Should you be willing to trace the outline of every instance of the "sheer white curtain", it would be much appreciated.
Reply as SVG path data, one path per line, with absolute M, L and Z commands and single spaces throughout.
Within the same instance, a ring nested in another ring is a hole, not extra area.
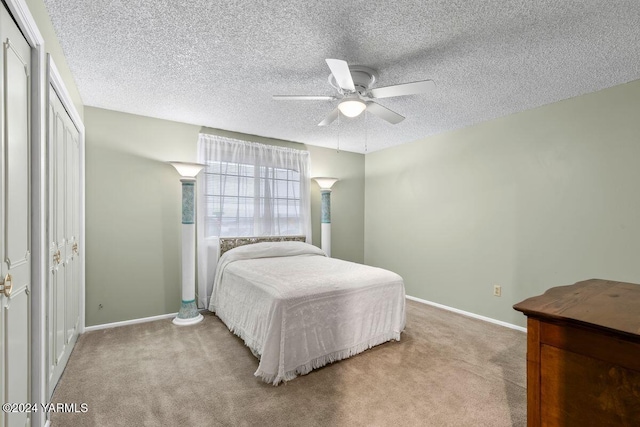
M 310 156 L 308 151 L 266 145 L 200 133 L 198 144 L 198 161 L 207 165 L 198 176 L 197 196 L 198 306 L 208 308 L 218 256 L 219 237 L 306 235 L 307 242 L 311 242 L 310 183 Z

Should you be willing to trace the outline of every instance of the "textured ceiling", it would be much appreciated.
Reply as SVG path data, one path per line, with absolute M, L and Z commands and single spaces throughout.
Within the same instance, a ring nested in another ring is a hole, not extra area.
M 207 0 L 44 0 L 85 105 L 310 144 L 357 152 L 369 152 L 620 84 L 640 78 L 640 0 L 519 0 L 399 0 L 390 2 L 371 0 L 279 1 Z M 433 94 L 381 99 L 379 103 L 407 117 L 401 124 L 392 125 L 368 113 L 354 119 L 343 118 L 324 128 L 316 125 L 335 107 L 337 101 L 274 101 L 270 95 L 333 95 L 337 92 L 326 82 L 330 72 L 324 58 L 344 59 L 351 65 L 365 65 L 379 71 L 377 87 L 432 78 L 438 87 Z

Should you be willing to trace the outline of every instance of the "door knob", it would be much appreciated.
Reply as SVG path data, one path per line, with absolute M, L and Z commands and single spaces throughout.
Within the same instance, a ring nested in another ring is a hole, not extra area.
M 12 289 L 12 276 L 9 274 L 7 274 L 4 279 L 2 283 L 3 287 L 1 291 L 6 297 L 10 297 Z
M 74 252 L 78 255 L 79 255 L 78 244 L 79 243 L 74 243 L 72 248 L 73 252 Z
M 53 259 L 56 264 L 60 264 L 61 254 L 60 250 L 59 250 L 53 255 Z

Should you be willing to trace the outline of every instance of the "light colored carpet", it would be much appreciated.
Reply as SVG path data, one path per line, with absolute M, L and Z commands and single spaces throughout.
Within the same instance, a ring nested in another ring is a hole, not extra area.
M 407 326 L 401 341 L 383 344 L 354 357 L 330 365 L 276 387 L 264 383 L 254 376 L 258 361 L 240 339 L 231 334 L 218 318 L 208 312 L 202 324 L 186 327 L 175 327 L 170 319 L 86 333 L 80 337 L 53 397 L 53 402 L 88 404 L 88 413 L 55 413 L 51 415 L 52 426 L 284 426 L 524 426 L 526 422 L 526 334 L 415 302 L 407 301 Z

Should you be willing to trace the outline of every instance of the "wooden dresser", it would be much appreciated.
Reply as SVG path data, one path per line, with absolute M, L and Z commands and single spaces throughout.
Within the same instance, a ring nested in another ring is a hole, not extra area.
M 566 286 L 551 288 L 542 295 L 528 299 L 515 305 L 514 309 L 527 314 L 527 398 L 528 426 L 635 426 L 640 426 L 640 285 L 635 284 L 593 279 Z

